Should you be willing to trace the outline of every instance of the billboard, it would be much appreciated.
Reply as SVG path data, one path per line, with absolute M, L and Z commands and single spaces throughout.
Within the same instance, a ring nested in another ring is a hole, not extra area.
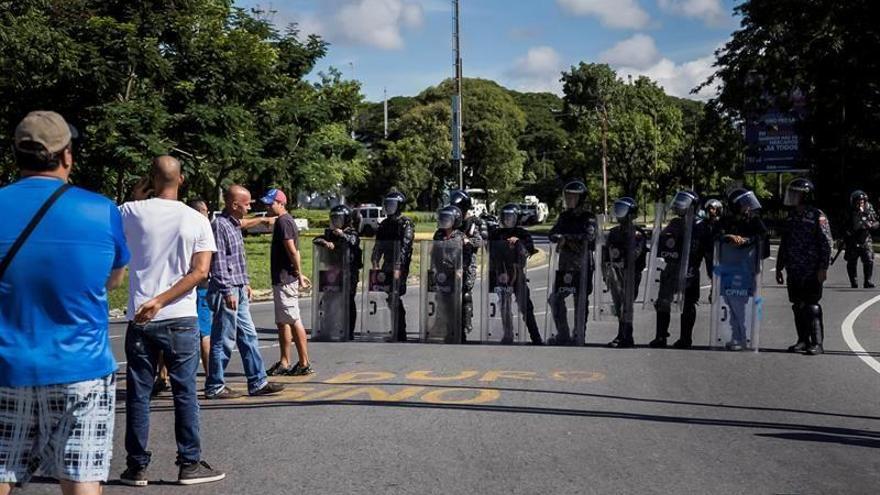
M 756 120 L 749 121 L 746 126 L 745 139 L 747 144 L 745 170 L 750 173 L 769 173 L 801 171 L 807 169 L 802 160 L 802 138 L 797 129 L 800 119 L 798 111 L 783 111 L 774 109 L 769 111 Z

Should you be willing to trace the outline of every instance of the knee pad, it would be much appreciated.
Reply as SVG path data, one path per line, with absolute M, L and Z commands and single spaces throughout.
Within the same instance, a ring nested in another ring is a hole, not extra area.
M 811 304 L 807 305 L 804 305 L 803 312 L 804 310 L 804 314 L 812 318 L 817 318 L 821 319 L 823 314 L 822 310 L 821 305 L 817 304 Z
M 472 292 L 464 292 L 463 294 L 463 298 L 462 300 L 464 305 L 472 304 L 473 302 Z

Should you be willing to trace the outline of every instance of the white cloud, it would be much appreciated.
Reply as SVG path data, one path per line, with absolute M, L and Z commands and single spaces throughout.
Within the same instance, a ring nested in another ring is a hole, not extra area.
M 653 38 L 644 34 L 637 34 L 629 38 L 618 43 L 610 49 L 603 52 L 599 55 L 600 60 L 614 66 L 622 66 L 631 67 L 637 69 L 646 69 L 659 61 L 661 57 Z
M 404 0 L 358 0 L 346 2 L 339 8 L 333 16 L 333 24 L 327 36 L 332 39 L 356 43 L 361 43 L 387 50 L 402 49 L 404 44 L 401 31 L 406 28 L 410 29 L 421 27 L 424 17 L 424 12 L 420 3 Z
M 658 5 L 665 11 L 684 16 L 703 20 L 706 24 L 713 25 L 719 25 L 727 18 L 729 13 L 725 11 L 720 0 L 658 0 Z
M 714 71 L 712 66 L 715 61 L 714 54 L 679 64 L 667 58 L 663 58 L 651 67 L 641 69 L 630 67 L 618 67 L 618 73 L 623 77 L 644 75 L 655 81 L 665 89 L 666 93 L 677 97 L 706 100 L 716 95 L 717 85 L 705 88 L 695 95 L 691 94 L 691 90 L 705 81 Z
M 518 90 L 525 91 L 561 93 L 562 84 L 559 80 L 564 67 L 561 56 L 550 46 L 539 46 L 529 49 L 527 53 L 515 61 L 512 68 L 507 71 L 506 75 L 515 82 Z
M 596 16 L 604 26 L 614 28 L 640 29 L 646 27 L 650 20 L 648 13 L 639 5 L 638 0 L 557 0 L 557 4 L 564 10 L 574 15 L 581 16 Z

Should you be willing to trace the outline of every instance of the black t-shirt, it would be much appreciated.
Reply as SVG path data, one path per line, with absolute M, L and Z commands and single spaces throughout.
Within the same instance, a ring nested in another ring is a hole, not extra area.
M 296 270 L 292 262 L 285 246 L 285 241 L 292 239 L 299 250 L 298 237 L 298 231 L 293 217 L 289 214 L 285 214 L 277 218 L 274 227 L 271 246 L 270 265 L 271 280 L 273 285 L 284 284 L 289 284 L 297 280 L 299 275 Z

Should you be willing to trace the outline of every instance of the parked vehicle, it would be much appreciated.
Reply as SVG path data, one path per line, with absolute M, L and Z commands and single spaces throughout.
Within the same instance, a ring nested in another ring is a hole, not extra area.
M 547 219 L 549 215 L 549 208 L 546 203 L 540 202 L 536 196 L 526 196 L 524 202 L 519 205 L 521 210 L 521 223 L 524 225 L 534 225 L 544 223 Z
M 356 208 L 361 217 L 359 232 L 362 236 L 369 237 L 373 237 L 378 229 L 379 224 L 387 218 L 387 216 L 383 208 L 373 204 L 365 204 Z

